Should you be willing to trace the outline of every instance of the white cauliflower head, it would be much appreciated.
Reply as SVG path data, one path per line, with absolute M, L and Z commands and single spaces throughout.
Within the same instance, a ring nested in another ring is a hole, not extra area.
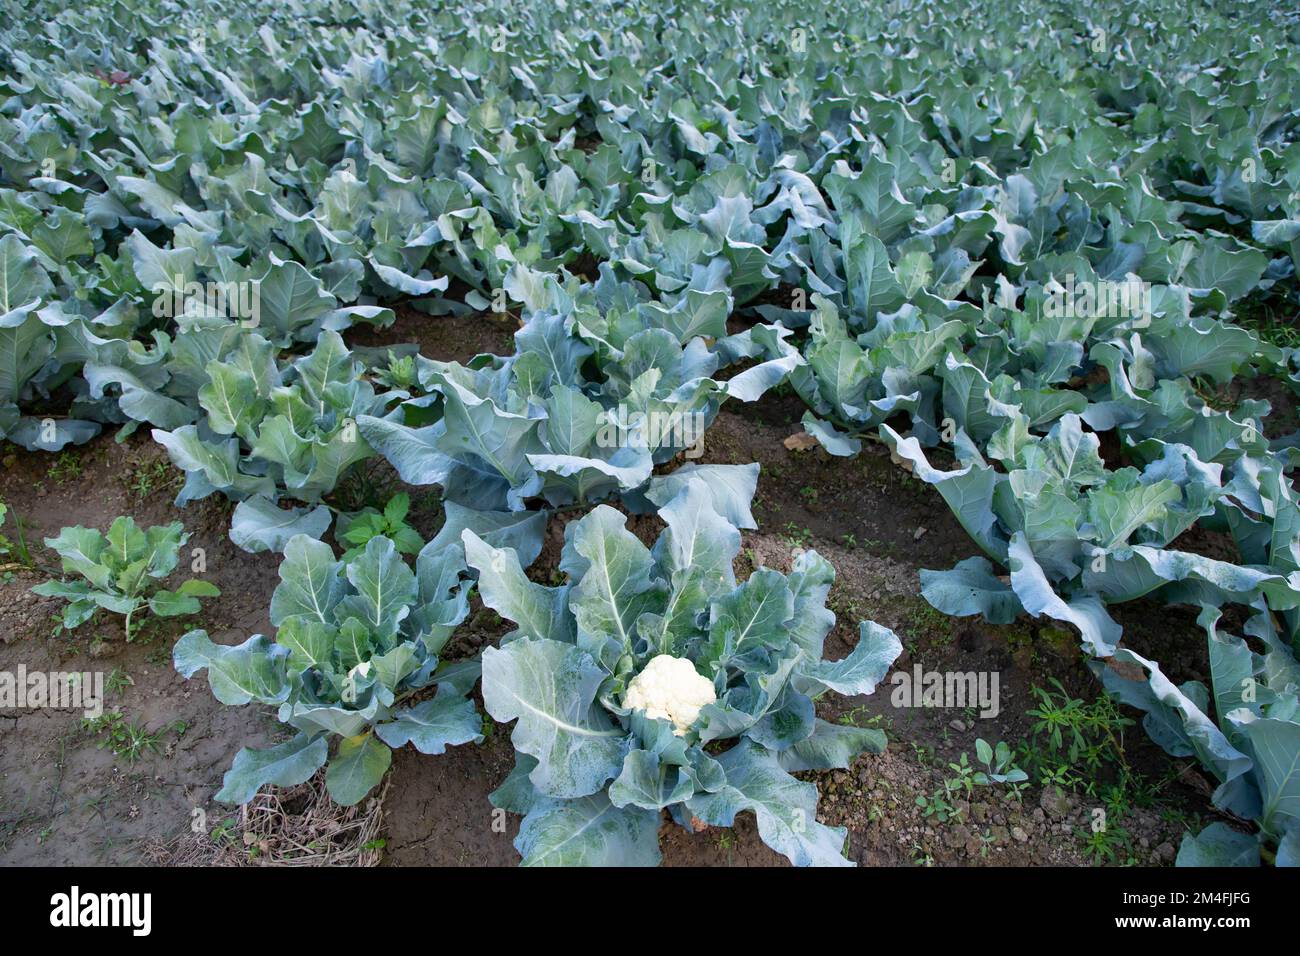
M 702 707 L 716 699 L 713 683 L 697 672 L 689 660 L 662 654 L 651 659 L 629 684 L 624 697 L 623 705 L 631 709 L 643 711 L 647 717 L 670 720 L 674 725 L 676 735 L 683 736 L 697 718 Z

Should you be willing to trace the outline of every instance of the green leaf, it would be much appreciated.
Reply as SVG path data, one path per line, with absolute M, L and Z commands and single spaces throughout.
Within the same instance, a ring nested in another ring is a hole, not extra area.
M 326 774 L 326 787 L 332 799 L 340 805 L 351 806 L 361 802 L 382 779 L 391 764 L 392 750 L 368 732 L 352 737 L 347 737 L 340 741 L 336 754 L 329 762 Z
M 614 805 L 622 808 L 631 806 L 647 810 L 658 811 L 680 802 L 691 796 L 695 788 L 688 774 L 681 768 L 661 762 L 658 754 L 640 749 L 631 751 L 625 756 L 621 772 L 608 789 L 608 797 Z
M 164 617 L 196 614 L 202 609 L 197 597 L 165 590 L 159 590 L 149 598 L 148 605 L 153 614 Z
M 714 601 L 710 607 L 708 648 L 700 662 L 716 670 L 729 664 L 732 660 L 754 652 L 779 649 L 788 642 L 787 622 L 794 616 L 794 598 L 784 576 L 770 569 L 760 568 L 746 581 L 724 596 Z
M 273 593 L 270 608 L 270 621 L 277 626 L 290 616 L 304 615 L 322 623 L 333 623 L 333 610 L 343 596 L 342 565 L 336 561 L 330 547 L 303 534 L 297 534 L 292 537 L 285 547 L 284 558 L 279 570 L 280 584 Z
M 566 532 L 566 543 L 561 565 L 576 581 L 568 599 L 577 628 L 580 645 L 591 649 L 603 662 L 632 650 L 636 622 L 642 613 L 661 611 L 665 602 L 662 588 L 652 577 L 654 563 L 649 550 L 624 527 L 625 516 L 603 504 L 592 510 Z
M 232 804 L 245 804 L 264 786 L 290 787 L 308 781 L 328 758 L 327 738 L 301 733 L 289 741 L 261 750 L 242 748 L 236 756 L 234 762 L 223 778 L 223 785 L 214 798 L 220 802 Z
M 569 589 L 547 587 L 527 579 L 512 548 L 493 548 L 467 528 L 463 532 L 465 554 L 467 565 L 477 571 L 479 592 L 484 604 L 518 626 L 511 636 L 526 636 L 570 643 L 575 639 L 575 627 L 569 611 Z
M 1148 484 L 1139 483 L 1135 469 L 1125 469 L 1111 475 L 1105 484 L 1093 490 L 1089 498 L 1088 516 L 1099 546 L 1107 550 L 1124 546 L 1138 529 L 1158 518 L 1169 504 L 1181 499 L 1181 490 L 1172 480 L 1164 479 Z
M 1256 837 L 1233 829 L 1223 822 L 1216 822 L 1208 826 L 1199 834 L 1185 834 L 1178 852 L 1176 865 L 1180 867 L 1217 867 L 1260 866 L 1259 842 Z
M 65 573 L 75 573 L 82 576 L 97 588 L 107 588 L 111 584 L 112 570 L 100 560 L 108 546 L 104 537 L 98 530 L 76 526 L 63 528 L 58 536 L 45 539 L 44 544 L 60 555 L 62 568 Z
M 992 566 L 985 558 L 976 556 L 962 561 L 949 571 L 920 570 L 922 594 L 931 605 L 943 613 L 958 616 L 981 614 L 988 623 L 1007 624 L 1012 622 L 1021 610 L 1020 601 L 1008 585 L 994 576 Z
M 298 262 L 282 262 L 271 266 L 258 282 L 259 327 L 271 340 L 286 346 L 290 340 L 310 341 L 315 339 L 322 319 L 336 304 L 334 298 L 325 292 L 320 282 Z
M 243 550 L 254 553 L 265 551 L 283 552 L 292 538 L 300 534 L 315 539 L 321 538 L 329 528 L 331 516 L 328 506 L 282 508 L 272 499 L 264 495 L 256 495 L 238 503 L 231 518 L 230 538 Z
M 522 824 L 514 846 L 521 853 L 523 866 L 657 866 L 661 859 L 658 847 L 658 814 L 647 810 L 615 807 L 602 792 L 591 796 L 570 800 L 539 800 L 533 804 Z
M 48 276 L 40 264 L 34 251 L 24 245 L 16 234 L 10 233 L 0 239 L 0 328 L 12 328 L 22 325 L 26 318 L 40 306 L 44 298 L 54 291 Z
M 408 614 L 416 595 L 415 575 L 402 559 L 390 539 L 377 536 L 368 542 L 362 555 L 348 562 L 345 575 L 357 592 L 344 598 L 339 604 L 337 613 L 341 617 L 354 616 L 365 622 L 369 629 L 380 635 L 392 635 Z
M 884 752 L 886 745 L 885 735 L 881 730 L 831 723 L 818 719 L 811 735 L 779 753 L 778 758 L 781 768 L 788 772 L 812 770 L 847 769 L 858 755 L 865 752 L 876 754 Z
M 801 689 L 811 693 L 829 689 L 846 696 L 866 695 L 872 693 L 902 652 L 902 644 L 893 631 L 869 621 L 861 622 L 858 642 L 848 656 L 839 661 L 814 660 L 803 664 L 799 672 Z
M 125 239 L 125 245 L 131 255 L 132 266 L 136 277 L 143 288 L 152 295 L 167 300 L 184 298 L 186 284 L 194 281 L 196 276 L 195 264 L 197 253 L 195 249 L 183 247 L 165 250 L 156 246 L 136 229 Z
M 377 725 L 375 733 L 389 746 L 396 749 L 410 742 L 423 754 L 442 754 L 449 745 L 483 742 L 482 719 L 472 701 L 456 694 L 441 691 L 436 697 L 394 713 L 394 721 Z
M 310 667 L 332 670 L 335 644 L 338 637 L 338 631 L 335 627 L 307 617 L 295 616 L 284 619 L 277 630 L 276 643 L 290 652 L 287 668 L 288 673 L 297 674 Z
M 671 592 L 662 617 L 660 652 L 671 653 L 698 629 L 696 620 L 700 608 L 707 605 L 711 598 L 736 586 L 731 562 L 740 549 L 740 533 L 734 526 L 714 510 L 713 499 L 703 482 L 697 479 L 686 484 L 683 490 L 659 511 L 668 528 L 657 543 L 654 552 L 657 569 L 668 576 Z
M 441 529 L 430 544 L 435 551 L 462 542 L 462 531 L 469 529 L 486 544 L 495 548 L 508 548 L 515 551 L 522 567 L 527 568 L 533 563 L 541 552 L 548 515 L 545 511 L 511 512 L 501 511 L 480 511 L 448 501 L 444 503 L 446 519 Z
M 385 519 L 390 525 L 394 526 L 403 521 L 409 511 L 410 503 L 409 496 L 404 491 L 394 496 L 386 503 L 383 514 Z
M 1240 728 L 1247 738 L 1255 761 L 1257 778 L 1263 803 L 1259 819 L 1262 830 L 1278 839 L 1289 830 L 1300 824 L 1300 723 L 1289 720 L 1266 718 L 1247 722 Z
M 219 434 L 246 437 L 253 435 L 254 426 L 262 421 L 268 405 L 258 396 L 256 383 L 251 375 L 236 366 L 214 360 L 207 365 L 208 382 L 198 390 L 198 399 L 207 413 L 207 425 Z
M 263 636 L 255 635 L 238 646 L 217 645 L 210 640 L 205 630 L 191 630 L 181 637 L 173 648 L 173 666 L 183 677 L 188 678 L 205 668 L 214 697 L 223 704 L 238 705 L 255 700 L 269 704 L 278 704 L 287 699 L 290 689 L 285 674 L 286 651 L 273 645 Z
M 726 785 L 716 793 L 697 794 L 686 802 L 689 812 L 707 824 L 732 827 L 737 813 L 747 810 L 755 812 L 760 836 L 769 847 L 785 856 L 796 866 L 849 866 L 854 865 L 842 855 L 847 832 L 843 827 L 833 828 L 819 823 L 816 818 L 817 789 L 814 785 L 798 781 L 781 768 L 776 755 L 755 742 L 743 740 L 716 759 L 726 774 Z
M 596 703 L 596 694 L 605 675 L 589 654 L 571 645 L 550 640 L 522 637 L 498 649 L 490 647 L 483 651 L 482 699 L 489 714 L 500 723 L 519 720 L 511 735 L 516 750 L 539 761 L 529 777 L 540 792 L 551 797 L 573 798 L 594 794 L 621 770 L 625 735 Z
M 645 493 L 647 499 L 661 508 L 677 497 L 687 486 L 697 484 L 709 494 L 714 511 L 738 529 L 754 529 L 758 527 L 750 508 L 755 495 L 759 474 L 758 463 L 742 465 L 684 465 L 665 475 L 657 475 L 653 477 Z

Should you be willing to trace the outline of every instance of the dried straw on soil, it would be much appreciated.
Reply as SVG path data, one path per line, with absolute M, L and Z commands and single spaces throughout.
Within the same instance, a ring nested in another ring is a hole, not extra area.
M 288 788 L 272 787 L 259 792 L 249 803 L 239 808 L 237 826 L 215 840 L 210 829 L 206 832 L 187 834 L 169 843 L 157 843 L 145 849 L 145 856 L 152 863 L 170 866 L 378 866 L 383 853 L 378 839 L 383 823 L 383 802 L 389 785 L 387 780 L 377 793 L 354 807 L 341 807 L 328 796 L 322 770 L 305 783 Z

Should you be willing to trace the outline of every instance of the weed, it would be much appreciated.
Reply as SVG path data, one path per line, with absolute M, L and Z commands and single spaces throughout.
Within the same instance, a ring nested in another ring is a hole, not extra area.
M 937 610 L 924 600 L 911 600 L 906 624 L 901 629 L 906 638 L 918 642 L 923 640 L 928 636 L 935 645 L 942 646 L 952 645 L 956 637 L 952 625 L 952 618 Z
M 169 461 L 161 459 L 153 459 L 126 473 L 124 480 L 127 490 L 140 502 L 162 491 L 177 487 L 182 475 L 172 467 Z
M 148 753 L 159 753 L 163 731 L 150 732 L 138 723 L 127 720 L 120 710 L 112 710 L 94 718 L 83 718 L 82 728 L 90 735 L 98 738 L 97 747 L 110 750 L 116 756 L 126 758 L 129 764 L 133 764 Z
M 871 714 L 865 705 L 858 705 L 840 715 L 837 719 L 841 725 L 863 728 L 879 728 L 883 726 L 887 729 L 892 728 L 892 722 L 885 714 Z
M 1130 836 L 1124 827 L 1102 827 L 1097 829 L 1076 830 L 1076 835 L 1081 839 L 1083 850 L 1094 863 L 1118 863 L 1118 851 L 1123 850 L 1128 851 L 1131 846 Z
M 131 676 L 119 668 L 115 667 L 106 678 L 105 687 L 107 693 L 116 694 L 120 694 L 128 686 L 133 686 L 135 682 Z
M 1027 784 L 1028 776 L 1026 772 L 1014 764 L 1011 748 L 1004 742 L 1000 741 L 995 745 L 991 745 L 981 737 L 976 739 L 976 757 L 985 770 L 975 772 L 972 777 L 974 783 L 980 785 L 1011 784 L 1014 793 L 1019 795 Z M 962 757 L 964 762 L 966 756 L 963 752 Z
M 234 846 L 236 842 L 235 832 L 237 823 L 233 817 L 227 817 L 218 822 L 209 833 L 211 841 L 219 845 Z
M 1095 797 L 1104 778 L 1103 771 L 1111 770 L 1126 788 L 1132 776 L 1124 750 L 1124 730 L 1135 722 L 1120 713 L 1114 701 L 1104 694 L 1090 703 L 1071 696 L 1057 678 L 1049 678 L 1056 692 L 1036 686 L 1030 690 L 1039 704 L 1025 713 L 1034 720 L 1030 730 L 1032 744 L 1022 744 L 1021 757 L 1038 772 L 1040 783 L 1078 789 Z
M 404 491 L 392 497 L 385 505 L 382 512 L 367 508 L 348 523 L 339 537 L 351 547 L 342 555 L 342 560 L 351 560 L 364 551 L 367 542 L 376 537 L 389 537 L 399 551 L 408 554 L 416 554 L 423 547 L 423 538 L 404 521 L 410 509 L 410 498 Z
M 71 451 L 62 451 L 48 469 L 46 477 L 53 481 L 56 485 L 61 486 L 68 482 L 80 478 L 84 471 L 84 465 L 79 455 Z
M 5 581 L 12 580 L 12 570 L 10 565 L 31 569 L 35 568 L 35 563 L 27 543 L 24 524 L 17 512 L 12 512 L 15 538 L 11 539 L 0 532 L 0 557 L 13 559 L 4 565 Z M 6 517 L 11 513 L 11 509 L 0 501 L 0 525 L 4 524 Z
M 797 549 L 806 549 L 810 544 L 814 533 L 808 528 L 801 528 L 793 522 L 786 522 L 784 539 L 786 546 L 792 550 Z
M 949 768 L 956 776 L 945 780 L 945 788 L 952 792 L 963 790 L 968 796 L 972 793 L 976 782 L 975 778 L 976 772 L 969 762 L 967 752 L 961 752 L 959 760 L 948 764 Z

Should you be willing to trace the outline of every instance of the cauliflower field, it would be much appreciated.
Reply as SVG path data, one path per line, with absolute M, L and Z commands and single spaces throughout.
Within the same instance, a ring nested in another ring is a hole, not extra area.
M 11 864 L 390 865 L 1294 865 L 1300 861 L 1300 498 L 1300 329 L 1300 15 L 1260 2 L 972 0 L 660 3 L 308 0 L 0 2 L 0 860 Z

